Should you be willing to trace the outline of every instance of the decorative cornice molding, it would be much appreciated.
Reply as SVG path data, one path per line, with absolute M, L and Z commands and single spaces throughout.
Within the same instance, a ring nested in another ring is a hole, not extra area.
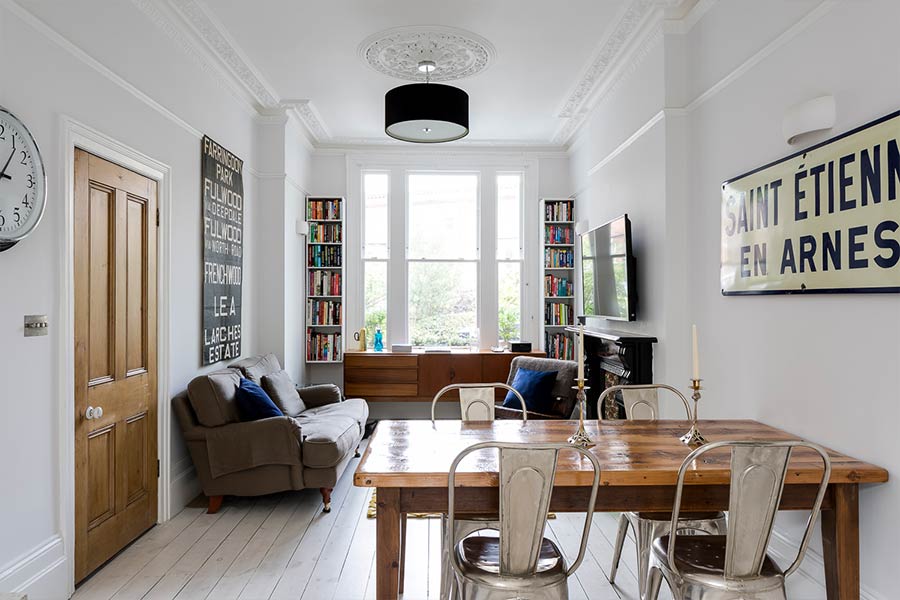
M 271 87 L 254 68 L 223 25 L 208 11 L 200 0 L 166 0 L 178 13 L 238 81 L 252 96 L 261 108 L 270 108 L 278 106 L 279 102 Z M 149 0 L 132 0 L 142 2 Z

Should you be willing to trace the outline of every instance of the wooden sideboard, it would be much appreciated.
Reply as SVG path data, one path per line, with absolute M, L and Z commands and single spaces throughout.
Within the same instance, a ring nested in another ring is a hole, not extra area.
M 431 402 L 435 394 L 446 385 L 454 383 L 506 383 L 512 359 L 518 356 L 546 357 L 545 353 L 538 351 L 523 353 L 496 353 L 489 350 L 475 352 L 467 351 L 444 353 L 429 353 L 419 352 L 407 353 L 346 351 L 344 359 L 344 388 L 347 396 L 364 398 L 371 402 Z M 455 401 L 459 398 L 454 394 L 447 394 L 442 400 Z M 505 394 L 498 390 L 497 397 L 502 398 Z

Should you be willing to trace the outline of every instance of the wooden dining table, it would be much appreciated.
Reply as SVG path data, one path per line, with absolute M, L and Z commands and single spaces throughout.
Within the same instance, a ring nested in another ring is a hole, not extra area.
M 452 420 L 380 420 L 354 475 L 355 486 L 376 488 L 376 599 L 396 600 L 399 592 L 401 513 L 446 513 L 448 473 L 452 461 L 464 448 L 480 442 L 564 442 L 576 429 L 577 421 L 548 420 L 475 422 Z M 584 426 L 595 444 L 591 449 L 601 464 L 601 486 L 593 511 L 606 512 L 637 511 L 672 511 L 677 472 L 690 449 L 678 440 L 690 427 L 687 421 L 661 420 L 657 421 L 590 421 Z M 887 482 L 887 470 L 829 450 L 833 470 L 820 514 L 828 600 L 858 600 L 860 596 L 859 531 L 859 485 Z M 460 464 L 457 475 L 456 510 L 460 513 L 483 513 L 499 510 L 497 452 L 483 451 L 471 455 Z M 688 475 L 681 507 L 686 511 L 727 510 L 730 478 L 728 450 L 708 452 Z M 573 452 L 560 452 L 550 510 L 557 512 L 586 512 L 593 475 L 589 461 Z M 791 458 L 780 506 L 781 510 L 810 510 L 822 475 L 822 460 L 810 450 L 796 449 Z M 735 440 L 791 440 L 799 437 L 752 420 L 700 420 L 699 428 L 708 441 Z

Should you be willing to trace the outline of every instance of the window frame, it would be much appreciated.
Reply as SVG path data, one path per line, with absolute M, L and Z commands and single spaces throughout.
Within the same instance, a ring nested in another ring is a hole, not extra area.
M 392 235 L 390 235 L 391 229 L 392 199 L 392 173 L 390 169 L 361 169 L 360 174 L 360 246 L 359 250 L 360 274 L 358 288 L 360 292 L 361 325 L 357 330 L 366 326 L 366 267 L 369 262 L 381 262 L 386 264 L 386 279 L 385 300 L 386 306 L 385 327 L 382 333 L 384 346 L 389 348 L 388 333 L 388 326 L 391 322 L 390 316 L 387 309 L 391 306 L 391 288 L 390 284 Z M 387 176 L 387 186 L 386 209 L 387 217 L 386 258 L 367 258 L 366 251 L 365 224 L 366 220 L 366 176 L 371 174 Z M 374 341 L 374 335 L 372 341 L 367 338 L 366 343 L 367 350 Z
M 404 275 L 406 282 L 406 299 L 405 304 L 407 341 L 411 343 L 409 304 L 410 300 L 410 263 L 476 263 L 476 328 L 478 332 L 478 344 L 482 343 L 483 336 L 482 327 L 482 297 L 483 293 L 481 284 L 482 268 L 481 254 L 482 212 L 482 172 L 478 170 L 464 169 L 405 169 L 404 174 L 405 193 L 404 198 L 405 211 L 404 250 Z M 476 238 L 475 258 L 410 258 L 411 197 L 410 190 L 410 178 L 415 175 L 474 175 L 476 179 L 475 218 Z
M 541 267 L 541 223 L 538 158 L 520 153 L 468 152 L 423 152 L 412 156 L 409 152 L 378 150 L 363 150 L 345 154 L 348 205 L 347 276 L 352 285 L 347 288 L 346 309 L 348 327 L 353 331 L 365 326 L 362 238 L 363 216 L 363 174 L 370 172 L 389 172 L 389 234 L 387 331 L 384 332 L 386 349 L 393 343 L 409 343 L 409 273 L 407 257 L 407 242 L 409 238 L 408 173 L 470 173 L 479 176 L 477 209 L 478 243 L 477 321 L 480 347 L 485 348 L 496 346 L 499 336 L 497 233 L 497 174 L 522 174 L 520 225 L 521 266 L 520 273 L 520 339 L 541 347 L 542 272 Z M 348 348 L 354 347 L 348 337 Z
M 525 207 L 526 173 L 522 170 L 496 170 L 494 174 L 495 186 L 495 194 L 494 209 L 496 214 L 495 241 L 495 270 L 497 274 L 497 333 L 498 345 L 501 341 L 499 321 L 500 301 L 500 265 L 504 263 L 519 263 L 519 313 L 520 311 L 518 338 L 521 340 L 525 337 L 524 330 L 526 289 L 525 276 Z M 514 175 L 519 176 L 519 203 L 518 226 L 518 240 L 519 244 L 518 257 L 513 259 L 499 257 L 499 232 L 500 223 L 499 180 L 501 176 L 511 176 Z

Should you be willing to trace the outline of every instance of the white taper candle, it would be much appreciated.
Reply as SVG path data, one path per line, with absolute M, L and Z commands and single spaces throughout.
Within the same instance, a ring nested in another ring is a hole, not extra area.
M 697 328 L 696 324 L 692 324 L 692 362 L 693 368 L 692 373 L 692 377 L 695 381 L 700 379 L 699 370 L 699 363 L 698 340 Z
M 584 325 L 580 325 L 579 330 L 578 347 L 577 351 L 578 375 L 578 380 L 583 380 L 584 376 Z

